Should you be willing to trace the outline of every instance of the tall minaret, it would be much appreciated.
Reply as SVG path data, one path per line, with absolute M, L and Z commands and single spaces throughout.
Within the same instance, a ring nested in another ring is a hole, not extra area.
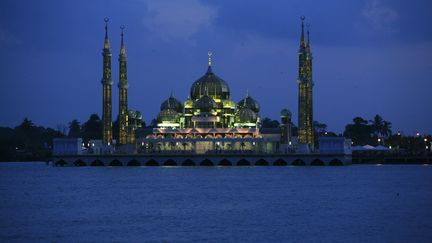
M 119 144 L 122 145 L 127 143 L 127 139 L 128 129 L 127 130 L 128 122 L 128 109 L 127 92 L 128 88 L 127 75 L 127 65 L 126 53 L 124 43 L 124 35 L 123 31 L 125 26 L 121 26 L 121 45 L 119 57 L 118 62 L 119 60 L 119 81 L 118 85 L 119 91 L 119 115 L 118 119 L 119 123 Z
M 299 90 L 298 113 L 299 111 L 298 120 L 298 129 L 299 143 L 308 145 L 311 150 L 313 150 L 314 144 L 313 116 L 313 96 L 312 89 L 314 84 L 312 80 L 312 54 L 310 50 L 309 31 L 308 29 L 307 33 L 308 37 L 307 42 L 305 42 L 304 33 L 304 21 L 305 17 L 303 15 L 301 18 L 302 23 L 301 26 L 301 35 L 299 53 L 299 61 L 298 80 Z
M 101 81 L 103 88 L 103 102 L 102 123 L 103 129 L 102 140 L 103 144 L 108 145 L 112 145 L 112 96 L 111 98 L 112 90 L 112 84 L 113 82 L 111 78 L 111 55 L 112 57 L 108 36 L 108 23 L 109 19 L 105 17 L 105 34 L 104 47 L 102 52 L 103 60 L 103 77 Z

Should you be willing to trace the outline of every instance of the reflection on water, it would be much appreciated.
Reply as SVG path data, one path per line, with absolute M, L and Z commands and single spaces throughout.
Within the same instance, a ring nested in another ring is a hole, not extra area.
M 221 242 L 258 241 L 262 242 L 279 241 L 315 242 L 320 241 L 338 241 L 342 242 L 361 241 L 423 242 L 432 239 L 432 189 L 432 167 L 419 165 L 414 166 L 394 165 L 357 165 L 341 167 L 215 167 L 211 168 L 187 167 L 50 167 L 42 163 L 0 163 L 0 241 L 40 242 L 89 241 L 118 241 L 125 242 L 160 241 L 174 242 L 179 241 Z

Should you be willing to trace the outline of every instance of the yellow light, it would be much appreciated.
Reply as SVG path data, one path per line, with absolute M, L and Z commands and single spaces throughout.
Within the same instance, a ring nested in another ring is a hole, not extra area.
M 424 142 L 427 142 L 427 138 L 424 138 Z

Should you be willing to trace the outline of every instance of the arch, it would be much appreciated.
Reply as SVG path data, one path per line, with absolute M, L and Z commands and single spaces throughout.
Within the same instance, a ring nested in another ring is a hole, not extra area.
M 218 165 L 221 166 L 232 166 L 231 160 L 230 162 L 228 159 L 224 159 L 220 161 Z
M 246 138 L 252 138 L 252 135 L 248 134 L 247 134 L 243 137 Z
M 213 166 L 214 165 L 212 161 L 208 159 L 204 159 L 200 164 L 200 166 Z
M 112 161 L 109 165 L 110 166 L 123 166 L 123 164 L 118 160 L 116 159 Z
M 276 160 L 273 164 L 275 166 L 287 166 L 288 165 L 286 161 L 282 159 L 280 159 Z
M 301 159 L 297 159 L 293 161 L 292 164 L 292 165 L 297 166 L 303 166 L 307 164 Z
M 156 160 L 152 159 L 151 159 L 145 163 L 145 166 L 159 166 L 158 162 Z
M 141 165 L 139 161 L 135 159 L 133 159 L 127 163 L 127 166 L 140 166 Z
M 340 160 L 335 158 L 336 159 L 331 160 L 329 163 L 329 165 L 334 166 L 342 166 L 343 164 L 344 163 Z
M 164 162 L 164 166 L 177 166 L 176 160 L 175 162 L 173 159 L 168 159 L 168 160 Z
M 325 165 L 323 161 L 319 159 L 316 159 L 312 161 L 310 165 L 315 166 L 321 166 Z
M 98 159 L 94 160 L 91 164 L 91 166 L 104 166 L 104 164 L 101 160 Z
M 55 163 L 56 166 L 63 166 L 67 164 L 63 159 L 60 160 Z
M 204 137 L 206 138 L 214 138 L 213 135 L 209 134 Z
M 237 166 L 250 166 L 251 165 L 249 161 L 245 159 L 241 159 L 241 160 L 237 162 Z
M 186 159 L 186 160 L 182 162 L 182 166 L 195 166 L 195 163 L 190 159 Z
M 255 164 L 255 166 L 267 166 L 270 164 L 264 159 L 259 159 Z
M 75 161 L 74 164 L 76 166 L 86 166 L 86 163 L 80 159 L 79 159 Z

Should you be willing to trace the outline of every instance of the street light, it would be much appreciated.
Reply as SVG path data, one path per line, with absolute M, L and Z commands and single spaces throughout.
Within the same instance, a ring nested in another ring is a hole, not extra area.
M 381 138 L 379 138 L 377 140 L 379 144 L 381 142 Z

